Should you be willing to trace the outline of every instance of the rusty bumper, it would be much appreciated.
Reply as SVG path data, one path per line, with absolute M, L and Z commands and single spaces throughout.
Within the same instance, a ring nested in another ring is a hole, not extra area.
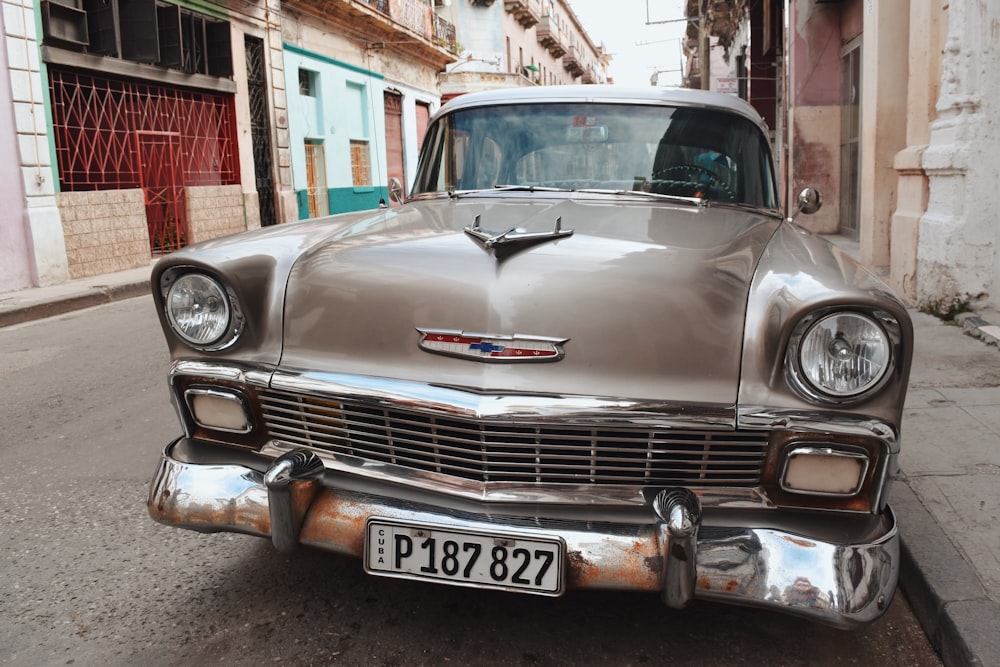
M 277 548 L 288 552 L 301 544 L 362 558 L 365 551 L 365 523 L 372 517 L 482 532 L 515 530 L 522 535 L 561 539 L 566 545 L 566 588 L 594 588 L 658 592 L 669 606 L 681 608 L 693 599 L 772 609 L 845 629 L 874 620 L 888 608 L 898 580 L 899 540 L 894 516 L 889 508 L 877 520 L 877 529 L 859 543 L 840 543 L 789 530 L 703 522 L 695 497 L 683 489 L 668 490 L 654 497 L 645 523 L 556 519 L 469 511 L 350 488 L 328 475 L 307 452 L 283 455 L 264 472 L 254 466 L 183 460 L 176 446 L 182 439 L 166 447 L 147 498 L 149 514 L 158 522 L 204 532 L 238 532 L 271 538 Z

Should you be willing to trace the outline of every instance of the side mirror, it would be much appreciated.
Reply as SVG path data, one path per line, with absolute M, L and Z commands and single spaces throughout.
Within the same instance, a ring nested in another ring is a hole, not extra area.
M 403 204 L 403 188 L 399 179 L 395 177 L 391 177 L 388 182 L 388 191 L 391 199 L 400 205 Z
M 811 188 L 805 188 L 800 193 L 797 200 L 798 210 L 807 215 L 816 213 L 822 206 L 822 197 L 818 190 Z
M 796 211 L 788 220 L 793 221 L 800 214 L 812 215 L 821 209 L 822 205 L 822 198 L 820 193 L 817 189 L 807 187 L 801 191 L 797 199 L 797 206 Z

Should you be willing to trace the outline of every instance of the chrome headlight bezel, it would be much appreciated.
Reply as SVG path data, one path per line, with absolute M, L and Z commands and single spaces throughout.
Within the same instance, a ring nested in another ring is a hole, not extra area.
M 200 269 L 191 268 L 170 270 L 161 276 L 160 285 L 165 317 L 170 329 L 178 339 L 191 348 L 205 352 L 215 352 L 231 347 L 238 339 L 243 330 L 244 320 L 239 302 L 234 291 L 227 283 L 211 273 Z M 172 296 L 177 289 L 191 288 L 191 283 L 196 280 L 203 281 L 201 288 L 206 290 L 206 294 L 218 299 L 225 311 L 226 319 L 213 335 L 204 339 L 191 336 L 180 320 L 172 305 Z
M 868 400 L 880 392 L 894 376 L 900 355 L 901 330 L 897 319 L 885 311 L 851 308 L 836 308 L 818 311 L 803 317 L 796 325 L 790 338 L 785 357 L 785 368 L 788 382 L 797 393 L 811 402 L 823 404 L 850 405 Z M 824 385 L 809 375 L 802 358 L 808 338 L 822 324 L 836 317 L 858 318 L 865 320 L 879 332 L 885 349 L 885 362 L 874 377 L 855 390 L 849 391 L 838 391 Z

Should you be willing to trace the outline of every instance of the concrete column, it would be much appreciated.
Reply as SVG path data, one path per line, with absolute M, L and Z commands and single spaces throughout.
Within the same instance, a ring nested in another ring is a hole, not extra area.
M 919 224 L 917 283 L 917 300 L 921 306 L 946 312 L 969 301 L 995 308 L 1000 306 L 997 288 L 1000 272 L 997 249 L 1000 233 L 997 212 L 1000 208 L 1000 131 L 995 120 L 1000 114 L 1000 73 L 995 66 L 1000 50 L 996 36 L 996 26 L 1000 25 L 1000 3 L 983 0 L 952 0 L 948 6 L 948 25 L 941 65 L 941 88 L 936 110 L 938 115 L 931 125 L 929 144 L 922 157 L 922 165 L 929 179 L 928 207 Z
M 893 165 L 896 154 L 906 146 L 907 91 L 908 63 L 906 55 L 909 43 L 909 0 L 880 0 L 876 2 L 865 2 L 863 8 L 861 142 L 860 240 L 861 260 L 870 267 L 890 267 L 890 231 L 892 214 L 896 208 L 898 177 Z
M 936 102 L 939 94 L 941 39 L 947 27 L 942 0 L 911 0 L 909 21 L 910 25 L 908 54 L 909 70 L 907 90 L 906 147 L 896 155 L 893 163 L 898 176 L 898 193 L 896 209 L 892 217 L 890 255 L 890 283 L 900 296 L 912 303 L 916 302 L 919 225 L 928 205 L 929 187 L 928 180 L 922 166 L 923 155 L 930 138 L 930 124 L 936 117 Z

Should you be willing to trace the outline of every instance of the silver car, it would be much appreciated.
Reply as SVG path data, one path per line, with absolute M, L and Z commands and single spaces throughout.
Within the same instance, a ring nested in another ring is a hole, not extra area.
M 703 600 L 784 611 L 843 628 L 870 621 L 885 612 L 897 585 L 900 541 L 886 494 L 899 454 L 901 414 L 910 365 L 912 332 L 906 309 L 879 280 L 842 251 L 795 225 L 780 209 L 766 130 L 753 108 L 731 95 L 589 86 L 517 89 L 466 95 L 449 102 L 431 120 L 411 195 L 402 205 L 281 225 L 201 244 L 161 259 L 152 276 L 154 297 L 173 359 L 168 380 L 184 434 L 166 446 L 150 490 L 148 511 L 158 522 L 206 532 L 231 531 L 267 537 L 283 552 L 303 545 L 355 556 L 372 575 L 553 596 L 577 587 L 655 592 L 672 608 Z M 818 192 L 805 190 L 795 214 L 819 207 Z

